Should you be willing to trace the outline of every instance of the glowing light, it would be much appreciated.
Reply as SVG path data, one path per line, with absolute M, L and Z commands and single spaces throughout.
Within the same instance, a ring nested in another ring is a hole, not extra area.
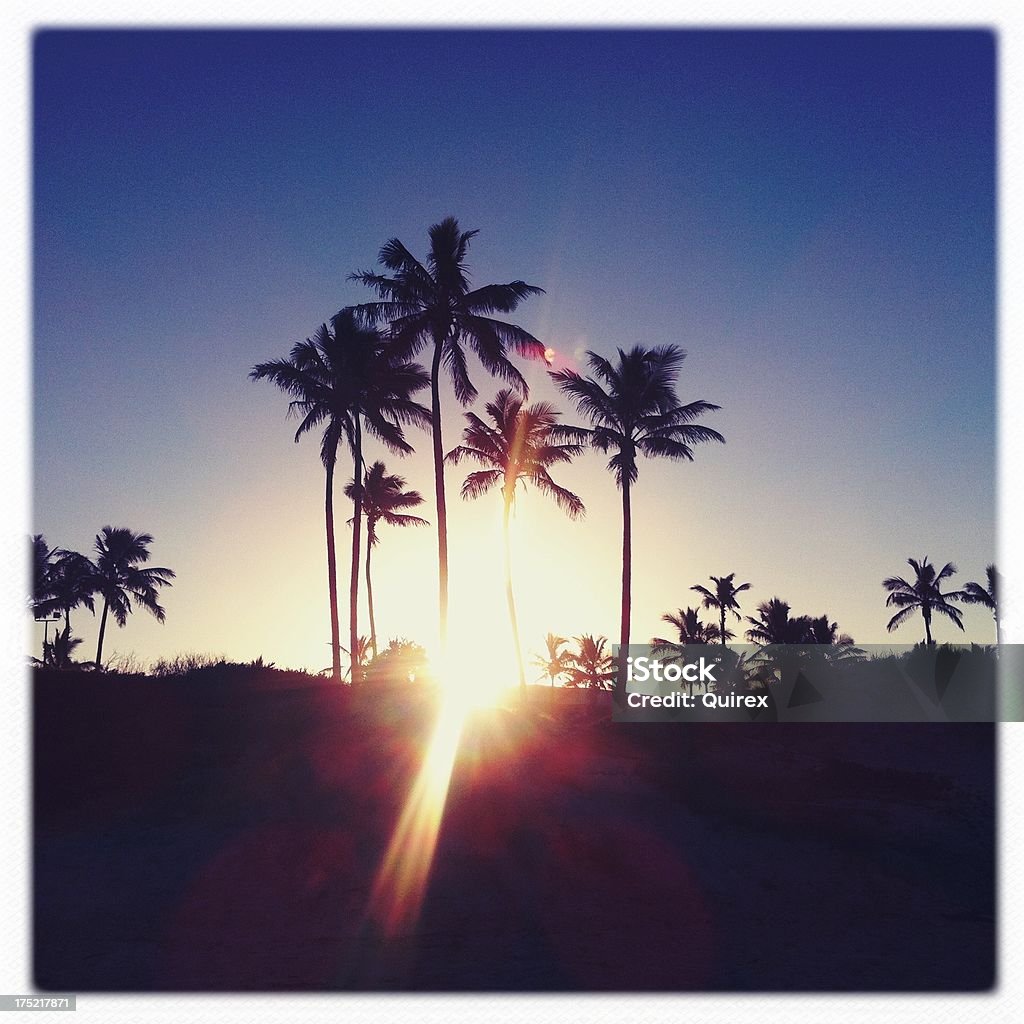
M 417 922 L 432 863 L 453 767 L 465 719 L 465 706 L 447 697 L 442 702 L 437 721 L 422 765 L 406 802 L 374 883 L 370 904 L 370 915 L 389 937 L 409 932 Z
M 549 365 L 553 364 L 556 353 L 554 349 L 550 347 L 547 347 L 544 352 L 544 358 L 545 362 Z

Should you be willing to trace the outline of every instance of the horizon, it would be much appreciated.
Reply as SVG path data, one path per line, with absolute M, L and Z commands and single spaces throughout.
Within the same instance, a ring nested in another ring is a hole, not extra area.
M 34 524 L 50 544 L 88 553 L 103 524 L 153 533 L 152 561 L 179 577 L 162 596 L 168 623 L 133 614 L 125 630 L 108 630 L 106 648 L 152 660 L 190 651 L 317 670 L 330 661 L 322 514 L 323 475 L 314 439 L 294 445 L 284 395 L 245 376 L 254 363 L 283 355 L 341 307 L 373 298 L 345 275 L 375 266 L 378 247 L 395 235 L 422 258 L 428 225 L 450 214 L 478 234 L 468 256 L 476 283 L 521 279 L 547 289 L 510 316 L 577 368 L 583 350 L 677 343 L 687 350 L 677 394 L 723 407 L 701 421 L 726 435 L 726 445 L 698 447 L 693 463 L 642 462 L 634 496 L 633 643 L 662 631 L 661 615 L 699 604 L 691 586 L 731 572 L 752 584 L 742 614 L 778 595 L 798 614 L 827 615 L 861 644 L 917 642 L 917 619 L 889 635 L 882 577 L 903 573 L 908 556 L 958 564 L 954 587 L 979 578 L 995 559 L 994 42 L 989 32 L 879 30 L 872 32 L 105 32 L 47 31 L 36 36 Z M 584 499 L 588 516 L 575 524 L 532 490 L 519 503 L 514 531 L 521 630 L 528 658 L 549 632 L 617 634 L 619 555 L 618 493 L 601 456 L 590 452 L 555 476 Z M 424 496 L 428 530 L 382 530 L 374 558 L 378 637 L 405 636 L 431 648 L 436 634 L 436 557 L 428 433 L 409 431 L 417 454 L 403 460 L 369 449 Z M 461 468 L 447 468 L 453 642 L 472 652 L 505 638 L 498 499 L 460 500 Z M 991 613 L 966 607 L 964 633 L 939 622 L 937 640 L 991 643 Z M 530 401 L 553 400 L 569 424 L 578 420 L 539 364 L 515 360 L 531 384 Z M 469 126 L 466 142 L 433 133 L 421 107 L 438 116 L 457 108 Z M 453 35 L 475 38 L 472 56 L 456 68 L 435 65 Z M 445 451 L 458 444 L 464 420 L 445 383 Z M 341 487 L 352 472 L 340 457 L 336 501 L 339 552 L 348 538 Z M 479 412 L 501 385 L 471 363 Z M 72 621 L 88 655 L 99 622 L 78 609 Z M 378 100 L 380 70 L 403 101 Z M 603 72 L 577 81 L 560 71 L 563 64 Z

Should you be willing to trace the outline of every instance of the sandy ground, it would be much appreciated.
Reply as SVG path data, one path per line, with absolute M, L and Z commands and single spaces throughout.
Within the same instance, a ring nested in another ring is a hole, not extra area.
M 434 707 L 424 694 L 354 695 L 323 686 L 291 690 L 212 682 L 40 678 L 36 684 L 35 975 L 41 989 L 68 991 L 344 989 L 379 990 L 955 990 L 987 988 L 994 982 L 994 729 L 985 725 L 620 725 L 609 721 L 601 704 L 574 705 L 539 690 L 527 714 L 513 708 L 478 713 L 464 728 L 428 882 L 416 920 L 389 936 L 368 911 L 374 881 L 429 735 Z

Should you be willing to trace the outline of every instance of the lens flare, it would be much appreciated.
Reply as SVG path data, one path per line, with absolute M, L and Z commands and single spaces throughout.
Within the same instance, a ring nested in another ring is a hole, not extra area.
M 374 883 L 369 910 L 371 917 L 388 937 L 411 932 L 418 919 L 434 854 L 453 767 L 466 715 L 466 706 L 446 695 L 442 701 L 437 720 L 421 767 L 407 799 Z

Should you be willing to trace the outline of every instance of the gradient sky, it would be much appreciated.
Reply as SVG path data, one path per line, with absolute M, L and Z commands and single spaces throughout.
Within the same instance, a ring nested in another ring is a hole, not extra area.
M 724 407 L 707 419 L 728 444 L 698 449 L 695 463 L 643 462 L 634 498 L 634 639 L 662 632 L 661 614 L 697 602 L 690 585 L 730 571 L 753 585 L 745 611 L 778 594 L 798 613 L 828 614 L 861 643 L 921 640 L 918 621 L 888 637 L 881 578 L 904 569 L 907 556 L 956 561 L 963 581 L 982 578 L 995 550 L 994 38 L 986 32 L 44 32 L 35 40 L 34 527 L 52 544 L 86 551 L 104 523 L 154 533 L 154 563 L 176 569 L 164 627 L 139 612 L 104 647 L 147 659 L 192 650 L 318 668 L 330 663 L 320 463 L 314 439 L 294 446 L 283 394 L 246 378 L 253 363 L 282 354 L 342 306 L 371 298 L 347 273 L 372 266 L 381 243 L 396 235 L 422 257 L 428 225 L 451 213 L 479 232 L 469 258 L 477 284 L 521 278 L 547 289 L 513 317 L 572 363 L 584 349 L 677 342 L 689 352 L 678 387 L 681 400 L 707 399 Z M 527 651 L 539 650 L 544 632 L 617 634 L 621 506 L 603 458 L 592 453 L 557 476 L 587 502 L 588 518 L 574 525 L 532 491 L 519 504 L 515 534 L 521 626 Z M 449 473 L 453 640 L 482 652 L 505 645 L 498 496 L 462 503 L 459 468 Z M 436 553 L 434 531 L 384 529 L 375 561 L 378 633 L 432 643 L 436 634 Z M 387 462 L 429 498 L 422 514 L 433 521 L 429 438 L 416 434 L 417 455 Z M 991 641 L 991 617 L 966 609 L 967 639 Z M 555 398 L 541 364 L 525 368 L 536 398 Z M 72 620 L 92 653 L 98 621 L 80 610 Z M 448 399 L 445 448 L 457 444 L 462 412 Z M 478 367 L 473 377 L 485 400 L 498 388 Z M 955 640 L 956 629 L 941 621 L 936 638 Z

